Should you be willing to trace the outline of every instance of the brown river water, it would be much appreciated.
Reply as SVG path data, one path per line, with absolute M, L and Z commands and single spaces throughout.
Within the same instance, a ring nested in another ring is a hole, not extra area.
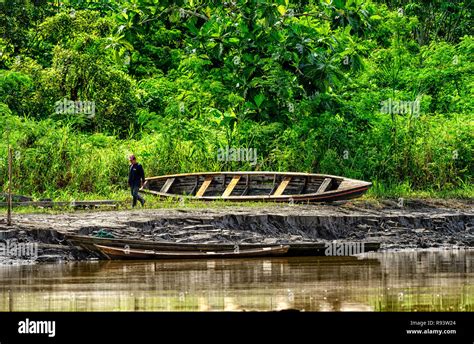
M 407 251 L 370 253 L 355 257 L 314 257 L 181 261 L 107 261 L 26 265 L 0 265 L 0 311 L 248 311 L 263 311 L 293 309 L 311 311 L 474 311 L 474 250 L 442 250 L 438 251 Z

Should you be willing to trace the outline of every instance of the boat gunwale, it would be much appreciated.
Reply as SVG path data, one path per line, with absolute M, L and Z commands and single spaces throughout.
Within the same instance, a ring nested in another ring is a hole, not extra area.
M 322 177 L 331 178 L 339 180 L 357 180 L 339 176 L 324 174 L 319 174 L 300 172 L 296 172 L 258 171 L 225 171 L 221 172 L 198 172 L 175 174 L 165 175 L 145 178 L 145 180 L 155 180 L 169 178 L 205 175 L 221 176 L 219 175 L 281 175 L 285 175 L 301 177 Z

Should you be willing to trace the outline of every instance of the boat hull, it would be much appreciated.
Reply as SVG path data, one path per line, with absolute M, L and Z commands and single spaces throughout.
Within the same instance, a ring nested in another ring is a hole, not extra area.
M 270 246 L 259 248 L 246 249 L 242 250 L 238 249 L 223 251 L 202 251 L 198 250 L 176 251 L 169 251 L 142 249 L 136 249 L 116 247 L 111 246 L 95 245 L 100 252 L 109 259 L 116 260 L 144 260 L 167 259 L 218 259 L 241 258 L 280 256 L 286 254 L 290 246 L 284 245 Z

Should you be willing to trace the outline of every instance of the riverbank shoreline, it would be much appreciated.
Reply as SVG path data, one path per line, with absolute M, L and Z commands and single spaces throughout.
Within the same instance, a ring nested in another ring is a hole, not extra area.
M 357 200 L 349 202 L 333 204 L 296 205 L 267 205 L 247 207 L 243 205 L 218 208 L 182 208 L 88 211 L 80 211 L 57 214 L 13 214 L 13 226 L 7 226 L 4 218 L 0 219 L 0 244 L 9 242 L 37 244 L 37 257 L 14 257 L 0 256 L 0 264 L 88 260 L 94 258 L 90 253 L 71 245 L 64 237 L 68 234 L 91 235 L 105 235 L 117 238 L 163 242 L 192 243 L 225 243 L 240 244 L 244 243 L 287 244 L 302 242 L 338 243 L 379 242 L 381 251 L 405 249 L 474 248 L 474 208 L 471 200 L 458 200 L 453 201 L 439 200 L 410 200 L 403 203 L 389 200 L 375 203 Z

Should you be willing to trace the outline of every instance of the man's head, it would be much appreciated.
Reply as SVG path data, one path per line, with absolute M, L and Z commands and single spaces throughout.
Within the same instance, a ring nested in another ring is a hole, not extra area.
M 135 164 L 136 162 L 136 158 L 133 154 L 129 156 L 129 160 L 131 164 Z

